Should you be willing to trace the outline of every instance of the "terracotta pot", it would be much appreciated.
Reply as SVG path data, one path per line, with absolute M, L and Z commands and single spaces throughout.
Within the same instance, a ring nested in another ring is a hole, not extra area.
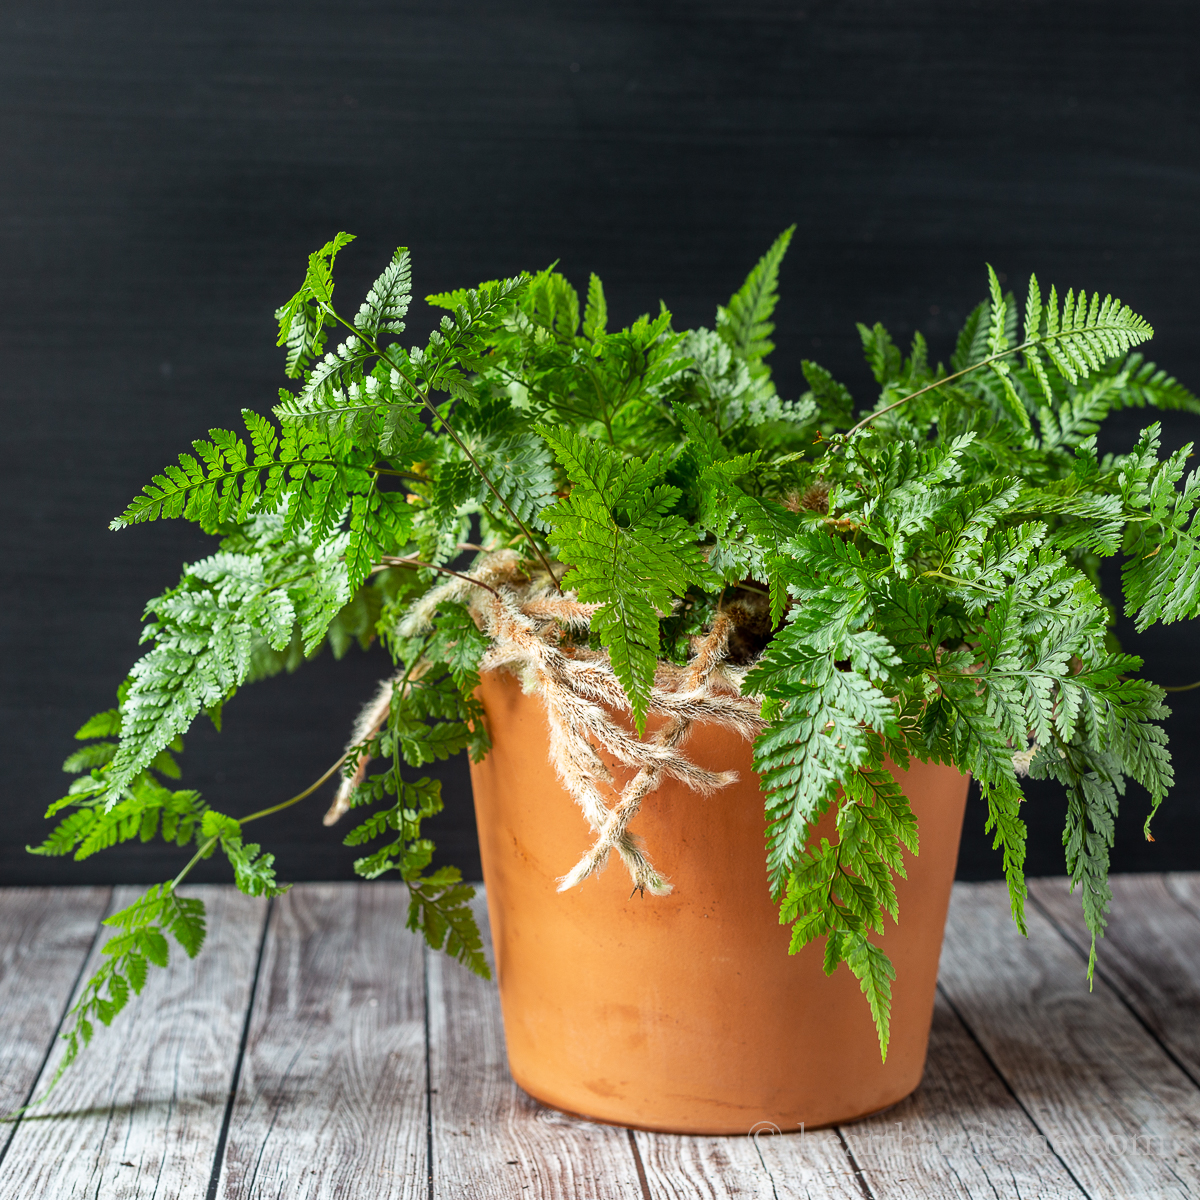
M 484 762 L 471 767 L 485 881 L 510 1067 L 517 1084 L 549 1106 L 608 1122 L 670 1132 L 738 1134 L 766 1120 L 784 1131 L 852 1120 L 894 1104 L 917 1088 L 924 1066 L 941 945 L 969 780 L 951 767 L 917 763 L 900 777 L 920 824 L 920 858 L 905 855 L 908 880 L 897 880 L 901 923 L 889 926 L 883 942 L 895 966 L 889 1059 L 883 1065 L 868 1007 L 848 967 L 824 976 L 820 943 L 789 956 L 790 930 L 780 924 L 766 882 L 763 807 L 747 741 L 712 724 L 696 729 L 683 748 L 694 761 L 711 769 L 738 769 L 740 781 L 706 798 L 672 781 L 650 795 L 630 829 L 643 837 L 652 860 L 675 886 L 669 897 L 631 896 L 628 875 L 615 853 L 604 873 L 563 894 L 555 885 L 591 844 L 593 834 L 548 761 L 548 734 L 541 699 L 524 695 L 512 676 L 493 672 L 479 688 L 494 745 Z

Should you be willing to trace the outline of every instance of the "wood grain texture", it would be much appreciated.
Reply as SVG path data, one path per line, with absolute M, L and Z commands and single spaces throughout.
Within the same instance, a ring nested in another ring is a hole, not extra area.
M 1140 875 L 1112 877 L 1113 902 L 1105 935 L 1098 943 L 1097 969 L 1185 1068 L 1194 1081 L 1200 1081 L 1200 916 L 1186 902 L 1192 894 L 1200 898 L 1200 875 Z M 1082 955 L 1087 955 L 1091 940 L 1083 919 L 1078 893 L 1070 894 L 1067 879 L 1031 879 L 1030 892 Z
M 1200 919 L 1200 872 L 1181 872 L 1167 874 L 1163 876 L 1168 891 L 1186 908 Z
M 24 1103 L 43 1064 L 59 1022 L 112 894 L 109 888 L 52 889 L 44 888 L 0 888 L 0 1111 L 3 1115 Z M 9 1141 L 10 1129 L 0 1127 L 0 1151 Z
M 297 885 L 277 902 L 271 920 L 218 1192 L 225 1200 L 316 1200 L 426 1197 L 427 1193 L 427 1128 L 422 943 L 404 928 L 408 889 L 399 883 Z
M 1084 1195 L 940 993 L 936 999 L 928 1060 L 922 1084 L 914 1095 L 882 1114 L 843 1128 L 841 1132 L 874 1197 L 880 1200 L 923 1200 L 929 1196 L 958 1200 L 1021 1196 L 1022 1200 L 1082 1200 Z
M 951 906 L 940 978 L 947 997 L 1065 1166 L 1092 1199 L 1200 1196 L 1200 1091 L 1164 1052 L 1102 979 L 1090 994 L 1079 955 L 1034 906 L 1028 908 L 1029 939 L 1023 939 L 1010 923 L 1004 884 L 956 884 Z
M 192 887 L 186 892 L 204 899 L 208 908 L 208 939 L 198 958 L 191 960 L 174 946 L 169 971 L 152 970 L 145 988 L 107 1030 L 99 1027 L 92 1044 L 63 1078 L 45 1106 L 19 1124 L 3 1166 L 2 1200 L 152 1200 L 200 1200 L 207 1189 L 234 1068 L 260 944 L 266 906 L 227 887 Z M 115 909 L 129 905 L 141 890 L 122 887 L 112 897 Z M 101 947 L 98 943 L 88 961 L 88 975 L 99 962 Z M 57 1064 L 57 1052 L 47 1066 L 46 1079 Z
M 599 1125 L 542 1107 L 519 1089 L 508 1074 L 497 988 L 438 953 L 427 952 L 431 1102 L 434 1173 L 433 1195 L 440 1200 L 568 1200 L 592 1196 L 609 1200 L 643 1200 L 636 1161 L 625 1129 Z M 473 904 L 492 960 L 482 888 Z
M 719 1200 L 734 1196 L 741 1200 L 775 1200 L 782 1197 L 799 1200 L 862 1200 L 862 1191 L 837 1133 L 831 1130 L 777 1132 L 774 1126 L 756 1129 L 741 1137 L 680 1136 L 640 1131 L 634 1135 L 643 1161 L 651 1196 L 656 1200 Z

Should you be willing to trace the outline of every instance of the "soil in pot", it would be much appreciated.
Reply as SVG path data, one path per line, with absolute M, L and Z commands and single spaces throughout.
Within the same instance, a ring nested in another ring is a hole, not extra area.
M 631 895 L 628 874 L 615 855 L 603 873 L 562 894 L 556 884 L 592 843 L 592 830 L 553 772 L 543 705 L 506 672 L 485 674 L 480 690 L 494 746 L 484 762 L 471 767 L 487 897 L 510 1067 L 517 1084 L 546 1105 L 604 1121 L 669 1132 L 738 1134 L 766 1120 L 784 1131 L 848 1121 L 893 1105 L 916 1088 L 923 1072 L 943 933 L 969 781 L 953 767 L 916 763 L 899 777 L 920 824 L 920 856 L 904 855 L 909 879 L 897 881 L 901 923 L 889 926 L 883 943 L 896 967 L 888 1060 L 881 1063 L 876 1032 L 857 981 L 845 966 L 825 977 L 820 943 L 789 956 L 790 935 L 767 891 L 763 806 L 747 740 L 714 724 L 697 726 L 683 748 L 692 761 L 712 770 L 737 769 L 739 781 L 705 798 L 671 779 L 649 796 L 631 827 L 675 889 L 669 896 Z M 833 832 L 828 816 L 816 836 Z

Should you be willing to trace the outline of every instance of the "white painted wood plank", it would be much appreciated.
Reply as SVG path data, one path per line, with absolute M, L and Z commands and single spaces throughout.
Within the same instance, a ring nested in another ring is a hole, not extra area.
M 106 887 L 84 888 L 0 888 L 0 1109 L 5 1115 L 24 1103 L 43 1064 L 54 1034 L 110 899 L 112 890 Z M 10 1129 L 0 1126 L 0 1150 L 8 1143 Z
M 434 1197 L 447 1200 L 644 1200 L 628 1132 L 622 1129 L 592 1123 L 542 1107 L 518 1089 L 507 1070 L 497 988 L 443 956 L 427 950 Z M 491 955 L 483 896 L 479 893 L 473 905 Z
M 950 1200 L 1014 1198 L 1025 1200 L 1082 1200 L 1084 1195 L 940 994 L 936 999 L 928 1060 L 922 1084 L 915 1094 L 886 1112 L 842 1128 L 842 1133 L 874 1197 L 880 1200 Z
M 1029 940 L 1022 939 L 1009 922 L 1003 884 L 956 884 L 939 978 L 947 996 L 1065 1165 L 1093 1200 L 1161 1197 L 1178 1198 L 1200 1196 L 1200 1093 L 1101 979 L 1090 995 L 1079 955 L 1033 905 L 1028 909 Z
M 1200 917 L 1186 904 L 1191 887 L 1200 895 L 1200 876 L 1179 876 L 1169 884 L 1166 876 L 1156 874 L 1115 876 L 1110 880 L 1114 897 L 1105 937 L 1098 942 L 1098 970 L 1195 1079 L 1200 1081 Z M 1088 953 L 1091 939 L 1082 917 L 1078 894 L 1070 895 L 1066 878 L 1030 880 L 1030 891 L 1083 956 Z
M 408 889 L 398 883 L 297 885 L 276 902 L 266 945 L 218 1192 L 226 1200 L 373 1200 L 427 1197 L 427 1130 L 423 960 L 420 940 L 404 928 Z
M 185 890 L 204 899 L 208 908 L 208 939 L 198 958 L 190 960 L 175 946 L 169 970 L 152 969 L 142 996 L 134 998 L 109 1029 L 99 1028 L 91 1046 L 81 1054 L 42 1110 L 19 1124 L 3 1166 L 3 1200 L 194 1200 L 203 1200 L 209 1181 L 243 1027 L 265 918 L 265 903 L 242 896 L 231 887 L 195 886 Z M 114 909 L 130 905 L 143 889 L 122 887 L 115 892 Z M 90 957 L 85 980 L 99 961 L 103 936 Z M 46 1068 L 48 1079 L 58 1059 L 57 1051 Z

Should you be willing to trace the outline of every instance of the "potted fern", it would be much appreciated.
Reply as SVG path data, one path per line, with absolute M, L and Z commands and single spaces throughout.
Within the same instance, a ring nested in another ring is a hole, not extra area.
M 409 888 L 408 926 L 480 974 L 489 973 L 465 885 L 453 868 L 434 869 L 423 823 L 442 808 L 437 784 L 418 775 L 432 759 L 470 752 L 513 1073 L 536 1097 L 592 1116 L 659 1128 L 720 1131 L 844 1120 L 897 1100 L 919 1082 L 968 773 L 979 782 L 1023 930 L 1022 776 L 1056 779 L 1067 792 L 1066 863 L 1094 938 L 1102 934 L 1116 801 L 1131 778 L 1159 805 L 1171 783 L 1162 689 L 1135 676 L 1141 661 L 1117 649 L 1097 566 L 1122 551 L 1124 606 L 1140 628 L 1197 614 L 1200 554 L 1190 527 L 1200 479 L 1181 481 L 1189 446 L 1163 457 L 1155 423 L 1122 455 L 1098 454 L 1096 425 L 1112 409 L 1145 405 L 1199 411 L 1197 399 L 1134 350 L 1152 328 L 1120 302 L 1030 285 L 1022 307 L 988 268 L 989 296 L 968 318 L 948 369 L 930 364 L 920 333 L 905 357 L 880 325 L 859 328 L 880 395 L 865 409 L 820 365 L 803 363 L 808 390 L 794 401 L 777 395 L 768 365 L 778 269 L 793 232 L 785 231 L 708 328 L 677 332 L 666 309 L 610 331 L 602 282 L 592 275 L 584 298 L 553 268 L 427 298 L 447 313 L 422 347 L 400 345 L 411 292 L 409 252 L 399 249 L 356 311 L 335 304 L 333 270 L 345 233 L 311 255 L 302 288 L 277 314 L 290 378 L 272 417 L 246 411 L 244 435 L 216 429 L 145 487 L 112 527 L 182 516 L 221 540 L 147 608 L 149 649 L 119 688 L 116 706 L 84 725 L 70 793 L 50 807 L 59 824 L 35 853 L 84 856 L 138 836 L 195 848 L 186 867 L 107 922 L 118 930 L 71 1016 L 63 1069 L 168 956 L 168 936 L 194 956 L 204 939 L 203 905 L 178 890 L 197 861 L 223 853 L 244 893 L 279 895 L 272 856 L 247 840 L 245 826 L 340 778 L 326 824 L 363 809 L 344 841 L 364 848 L 355 870 L 369 880 L 395 871 Z M 215 722 L 241 686 L 355 639 L 382 642 L 396 666 L 330 771 L 302 794 L 251 815 L 226 814 L 173 783 L 180 740 L 203 713 Z

